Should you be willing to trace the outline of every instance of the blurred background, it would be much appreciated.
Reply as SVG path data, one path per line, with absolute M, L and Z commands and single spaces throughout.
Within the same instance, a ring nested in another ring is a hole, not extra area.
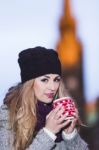
M 79 0 L 44 0 L 41 1 L 37 0 L 13 0 L 8 1 L 4 0 L 1 2 L 0 0 L 0 105 L 2 105 L 4 97 L 9 87 L 16 84 L 16 83 L 20 82 L 20 72 L 19 67 L 17 62 L 18 54 L 21 50 L 31 47 L 39 46 L 44 46 L 48 48 L 54 48 L 58 52 L 60 59 L 62 63 L 63 73 L 63 78 L 67 89 L 77 103 L 80 114 L 82 121 L 89 127 L 81 127 L 80 133 L 81 135 L 89 145 L 90 150 L 99 150 L 99 87 L 99 62 L 99 55 L 99 0 Z

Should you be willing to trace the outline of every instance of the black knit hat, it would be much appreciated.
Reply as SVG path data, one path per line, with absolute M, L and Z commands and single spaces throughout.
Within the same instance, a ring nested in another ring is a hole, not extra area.
M 39 47 L 41 46 L 33 48 L 26 49 L 20 52 L 19 55 L 18 62 L 20 67 L 21 73 L 21 80 L 23 84 L 24 82 L 29 80 L 43 75 L 52 73 L 53 74 L 57 74 L 61 75 L 61 64 L 56 51 L 52 49 L 47 49 L 43 47 Z

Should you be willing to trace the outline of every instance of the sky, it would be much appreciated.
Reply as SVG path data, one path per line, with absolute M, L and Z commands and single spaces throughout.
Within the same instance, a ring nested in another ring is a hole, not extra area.
M 7 92 L 8 88 L 20 82 L 20 72 L 19 67 L 17 61 L 19 52 L 24 49 L 40 45 L 49 48 L 55 48 L 56 45 L 59 38 L 59 19 L 62 14 L 63 4 L 63 0 L 41 0 L 43 1 L 37 0 L 12 0 L 6 1 L 8 0 L 0 1 L 0 104 L 1 106 L 5 93 Z M 83 45 L 84 72 L 84 87 L 85 95 L 88 101 L 93 101 L 95 97 L 99 96 L 99 86 L 98 88 L 99 81 L 98 77 L 99 71 L 98 63 L 99 55 L 99 28 L 98 30 L 99 24 L 99 14 L 98 10 L 99 2 L 98 0 L 71 0 L 73 11 L 73 15 L 75 16 L 77 24 L 77 32 L 80 39 Z
M 72 6 L 75 13 L 76 18 L 77 18 L 78 36 L 80 37 L 83 47 L 83 58 L 84 66 L 83 70 L 85 71 L 83 73 L 84 77 L 84 90 L 85 96 L 88 102 L 92 101 L 99 96 L 99 64 L 98 66 L 99 60 L 99 1 L 97 0 L 79 0 L 72 0 Z

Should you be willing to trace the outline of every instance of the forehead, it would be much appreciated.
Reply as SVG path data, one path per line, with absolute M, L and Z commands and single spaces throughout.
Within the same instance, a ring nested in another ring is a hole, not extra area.
M 46 74 L 37 78 L 45 78 L 43 77 L 50 78 L 58 78 L 56 77 L 60 78 L 60 75 L 56 74 Z

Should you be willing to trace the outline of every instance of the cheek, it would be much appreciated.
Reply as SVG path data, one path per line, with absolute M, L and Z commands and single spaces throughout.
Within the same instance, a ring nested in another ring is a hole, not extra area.
M 55 88 L 56 92 L 58 90 L 60 83 L 56 83 Z
M 37 82 L 35 82 L 34 85 L 34 92 L 37 99 L 40 99 L 42 95 L 44 90 L 42 84 L 41 84 Z

